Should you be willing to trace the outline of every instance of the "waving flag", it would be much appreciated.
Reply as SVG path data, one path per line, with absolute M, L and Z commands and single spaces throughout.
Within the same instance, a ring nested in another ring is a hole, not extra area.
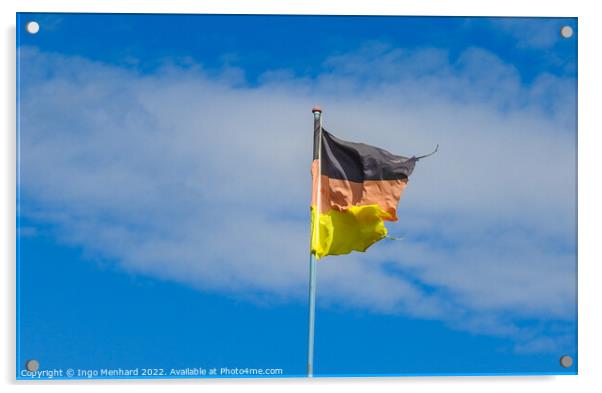
M 311 110 L 314 116 L 314 151 L 311 171 L 313 180 L 311 210 L 311 235 L 309 273 L 309 303 L 308 356 L 307 370 L 309 378 L 313 376 L 315 310 L 317 272 L 316 260 L 328 255 L 347 254 L 355 250 L 363 252 L 373 244 L 387 236 L 387 231 L 383 221 L 397 221 L 397 207 L 399 200 L 417 161 L 435 153 L 438 147 L 430 154 L 418 157 L 406 157 L 392 154 L 383 149 L 365 144 L 345 141 L 338 138 L 326 131 L 322 126 L 322 111 L 318 105 Z
M 406 157 L 392 154 L 383 149 L 365 144 L 343 141 L 320 127 L 314 128 L 314 157 L 312 165 L 312 224 L 311 251 L 318 259 L 327 255 L 347 254 L 354 250 L 363 252 L 373 244 L 387 236 L 387 230 L 383 221 L 397 221 L 397 207 L 399 200 L 417 161 L 422 157 Z

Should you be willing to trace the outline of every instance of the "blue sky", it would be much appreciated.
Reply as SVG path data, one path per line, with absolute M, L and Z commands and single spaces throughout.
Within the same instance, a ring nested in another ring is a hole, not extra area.
M 576 358 L 576 37 L 562 40 L 558 30 L 567 23 L 577 32 L 577 19 L 144 15 L 21 14 L 18 18 L 19 74 L 19 312 L 18 369 L 30 358 L 40 359 L 43 368 L 212 367 L 282 368 L 287 376 L 304 376 L 306 360 L 308 207 L 310 189 L 311 105 L 322 104 L 326 129 L 343 138 L 378 145 L 402 155 L 423 154 L 439 143 L 440 153 L 418 165 L 399 207 L 400 222 L 389 225 L 391 235 L 404 237 L 403 242 L 382 241 L 364 254 L 327 258 L 318 265 L 315 375 L 527 373 L 576 373 L 576 367 L 561 369 L 558 358 L 566 353 Z M 41 23 L 40 33 L 28 36 L 22 27 L 33 18 Z

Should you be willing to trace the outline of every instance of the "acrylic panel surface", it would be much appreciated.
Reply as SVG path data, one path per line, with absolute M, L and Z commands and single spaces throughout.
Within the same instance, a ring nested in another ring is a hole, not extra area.
M 318 262 L 314 376 L 478 375 L 483 374 L 575 374 L 577 370 L 576 96 L 577 76 L 577 18 L 493 18 L 65 14 L 17 14 L 18 193 L 17 198 L 17 379 L 293 377 L 307 376 L 309 218 L 314 104 L 322 105 L 324 127 L 343 139 L 368 143 L 404 155 L 426 153 L 439 143 L 439 152 L 417 166 L 398 205 L 399 222 L 387 223 L 390 236 L 362 253 L 326 257 Z M 40 24 L 35 35 L 26 30 L 31 20 Z M 559 359 L 570 355 L 572 364 L 564 368 Z

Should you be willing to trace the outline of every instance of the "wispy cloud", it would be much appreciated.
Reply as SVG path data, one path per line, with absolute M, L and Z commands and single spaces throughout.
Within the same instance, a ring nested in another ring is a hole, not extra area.
M 443 320 L 457 329 L 516 337 L 517 350 L 550 350 L 550 341 L 559 345 L 568 342 L 541 335 L 543 328 L 523 327 L 520 322 L 527 319 L 557 326 L 558 337 L 572 337 L 574 325 L 576 278 L 575 209 L 576 165 L 574 80 L 543 74 L 528 86 L 522 84 L 516 68 L 480 48 L 469 48 L 455 61 L 440 49 L 409 51 L 371 42 L 356 51 L 325 59 L 321 75 L 298 76 L 286 70 L 267 70 L 257 86 L 244 84 L 244 71 L 231 67 L 219 74 L 205 72 L 200 64 L 168 65 L 150 75 L 80 58 L 40 52 L 34 48 L 22 48 L 21 161 L 22 214 L 57 225 L 57 237 L 117 262 L 123 269 L 251 299 L 259 296 L 281 301 L 303 299 L 306 295 L 311 138 L 311 106 L 318 101 L 325 109 L 325 127 L 344 138 L 384 146 L 399 154 L 420 154 L 440 143 L 439 155 L 420 163 L 400 204 L 400 223 L 389 226 L 394 234 L 405 235 L 403 242 L 380 242 L 367 253 L 326 259 L 319 264 L 320 301 L 384 312 Z
M 566 19 L 552 18 L 494 18 L 489 20 L 492 25 L 508 35 L 515 38 L 519 48 L 540 49 L 547 49 L 552 47 L 560 41 L 560 31 L 566 22 Z M 575 25 L 570 27 L 576 28 Z

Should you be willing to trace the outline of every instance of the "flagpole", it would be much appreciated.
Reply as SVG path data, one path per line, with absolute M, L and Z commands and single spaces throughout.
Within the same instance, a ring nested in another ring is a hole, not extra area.
M 315 304 L 316 286 L 315 288 L 316 274 L 315 257 L 310 254 L 310 272 L 309 295 L 309 323 L 308 346 L 308 354 L 307 373 L 308 377 L 313 378 L 313 368 L 314 346 L 314 333 L 315 311 Z
M 314 341 L 315 311 L 316 285 L 316 259 L 312 252 L 310 246 L 309 275 L 309 318 L 308 341 L 308 350 L 307 373 L 308 377 L 313 377 Z M 315 106 L 312 110 L 314 117 L 314 136 L 317 130 L 318 136 L 318 140 L 317 147 L 314 143 L 314 148 L 317 148 L 318 165 L 317 182 L 317 189 L 314 226 L 316 228 L 311 228 L 311 235 L 319 239 L 318 230 L 320 229 L 318 224 L 320 211 L 321 197 L 321 153 L 322 131 L 322 112 L 319 106 Z

